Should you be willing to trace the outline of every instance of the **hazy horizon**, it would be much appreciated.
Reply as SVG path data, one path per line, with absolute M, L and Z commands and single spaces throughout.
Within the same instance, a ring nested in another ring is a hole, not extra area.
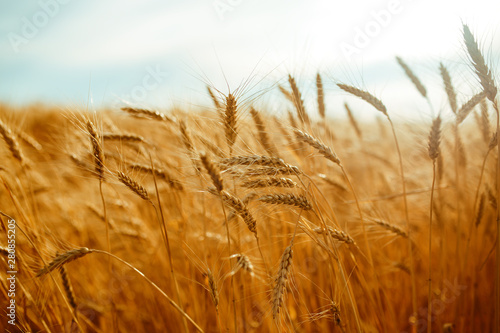
M 307 104 L 313 109 L 315 97 L 314 79 L 317 70 L 323 75 L 326 90 L 328 114 L 333 117 L 346 97 L 334 84 L 340 81 L 365 88 L 382 98 L 397 114 L 401 105 L 409 98 L 425 113 L 429 112 L 426 102 L 418 94 L 394 59 L 396 55 L 403 57 L 428 88 L 440 87 L 437 65 L 441 61 L 448 66 L 461 91 L 474 94 L 462 42 L 461 22 L 469 24 L 487 52 L 497 55 L 500 48 L 496 10 L 488 3 L 489 10 L 482 10 L 480 3 L 469 3 L 418 1 L 356 1 L 338 6 L 326 1 L 298 2 L 273 1 L 180 1 L 137 3 L 130 1 L 86 2 L 46 0 L 37 2 L 2 4 L 0 30 L 4 37 L 0 42 L 4 53 L 0 62 L 0 101 L 20 105 L 36 102 L 65 105 L 84 106 L 90 102 L 94 108 L 119 105 L 128 102 L 134 105 L 166 108 L 176 105 L 188 108 L 210 102 L 205 87 L 207 83 L 227 93 L 226 81 L 232 90 L 251 77 L 253 90 L 247 91 L 247 96 L 272 89 L 272 93 L 265 93 L 256 103 L 273 105 L 280 98 L 279 91 L 272 88 L 279 83 L 287 85 L 286 78 L 289 72 L 297 78 Z M 430 94 L 436 108 L 444 107 L 446 103 L 441 91 Z

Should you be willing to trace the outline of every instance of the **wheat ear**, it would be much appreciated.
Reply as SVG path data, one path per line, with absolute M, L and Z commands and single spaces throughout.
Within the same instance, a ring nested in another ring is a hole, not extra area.
M 456 120 L 458 124 L 462 123 L 465 119 L 476 106 L 478 104 L 486 97 L 486 93 L 484 91 L 475 95 L 468 101 L 464 104 L 461 107 L 457 112 Z
M 208 282 L 210 290 L 210 294 L 215 307 L 218 308 L 219 302 L 219 293 L 217 287 L 216 282 L 212 273 L 210 269 L 208 269 L 207 272 Z
M 481 112 L 480 119 L 480 124 L 481 132 L 483 136 L 485 143 L 488 143 L 490 139 L 490 122 L 489 117 L 487 100 L 483 99 L 480 103 L 480 108 Z
M 338 87 L 347 92 L 364 100 L 370 104 L 379 111 L 383 113 L 384 115 L 388 116 L 386 106 L 377 98 L 373 96 L 373 95 L 366 91 L 361 90 L 352 86 L 347 85 L 343 84 L 337 84 Z
M 402 58 L 397 56 L 396 59 L 398 63 L 403 69 L 408 78 L 410 79 L 417 89 L 421 95 L 425 98 L 427 98 L 427 94 L 426 89 L 421 82 L 408 65 L 404 62 Z
M 59 270 L 62 279 L 63 285 L 65 291 L 70 304 L 75 311 L 77 308 L 77 304 L 75 295 L 68 275 L 66 270 L 64 266 L 60 266 Z
M 276 319 L 278 315 L 283 304 L 283 300 L 285 292 L 285 288 L 291 268 L 292 264 L 292 258 L 293 252 L 292 248 L 293 244 L 292 244 L 286 248 L 281 258 L 278 273 L 275 282 L 272 294 L 272 307 L 273 319 Z
M 230 152 L 232 152 L 232 148 L 236 140 L 238 128 L 237 127 L 237 101 L 235 96 L 230 93 L 226 98 L 225 103 L 225 111 L 222 115 L 222 120 L 224 127 L 226 139 Z
M 344 103 L 344 107 L 346 111 L 350 122 L 355 131 L 356 134 L 361 140 L 362 136 L 362 132 L 355 117 L 347 103 Z
M 228 192 L 224 190 L 217 192 L 212 189 L 214 188 L 209 188 L 209 192 L 215 195 L 220 195 L 221 199 L 224 204 L 232 209 L 237 215 L 241 216 L 248 228 L 250 232 L 254 233 L 255 236 L 257 236 L 256 221 L 255 219 L 246 206 L 243 201 Z
M 438 157 L 439 153 L 439 147 L 441 136 L 441 119 L 439 115 L 437 118 L 435 118 L 432 124 L 428 142 L 428 154 L 431 159 L 434 160 Z
M 287 89 L 280 85 L 278 85 L 279 89 L 283 95 L 284 95 L 286 99 L 293 103 L 294 103 L 294 98 L 291 92 L 287 90 Z
M 457 113 L 458 106 L 457 105 L 457 97 L 453 86 L 452 83 L 450 75 L 446 67 L 441 63 L 439 68 L 441 76 L 442 77 L 445 89 L 451 109 L 452 109 L 453 113 Z
M 37 273 L 36 277 L 40 277 L 51 272 L 56 269 L 70 262 L 80 258 L 94 251 L 84 247 L 76 249 L 73 249 L 62 254 L 56 256 L 51 262 L 41 269 Z
M 306 197 L 302 195 L 288 194 L 283 194 L 277 193 L 263 196 L 258 199 L 260 201 L 264 202 L 264 203 L 280 205 L 281 204 L 295 206 L 300 208 L 304 210 L 311 210 L 312 206 Z
M 211 88 L 207 84 L 207 90 L 218 112 L 221 108 L 221 106 L 219 101 L 215 95 L 214 94 Z
M 219 170 L 217 166 L 213 164 L 209 157 L 205 154 L 203 152 L 200 156 L 200 159 L 208 174 L 211 177 L 213 185 L 214 185 L 218 192 L 222 191 L 224 187 L 223 185 L 223 181 Z
M 277 150 L 271 142 L 267 133 L 266 128 L 262 119 L 258 111 L 251 107 L 250 112 L 251 114 L 258 132 L 259 138 L 260 143 L 262 146 L 266 151 L 266 152 L 272 156 L 278 156 Z
M 325 119 L 325 111 L 324 92 L 323 85 L 321 75 L 317 72 L 316 79 L 317 95 L 318 111 L 322 119 Z
M 87 120 L 86 125 L 90 140 L 92 148 L 92 152 L 94 163 L 95 170 L 98 176 L 101 181 L 104 177 L 104 154 L 101 146 L 100 139 L 99 135 L 96 128 L 93 123 L 89 120 Z
M 161 169 L 154 168 L 154 171 L 151 166 L 140 164 L 132 164 L 128 166 L 128 167 L 134 170 L 140 171 L 141 172 L 148 173 L 152 174 L 154 172 L 155 175 L 162 179 L 166 181 L 169 186 L 174 189 L 182 191 L 184 188 L 181 182 L 175 178 L 165 170 Z
M 13 156 L 16 159 L 22 164 L 24 164 L 25 159 L 17 141 L 12 133 L 11 129 L 1 120 L 0 121 L 0 133 L 2 136 Z
M 102 134 L 102 138 L 103 140 L 114 141 L 135 142 L 144 142 L 145 140 L 142 136 L 133 134 L 122 134 L 108 133 L 104 133 Z
M 304 102 L 301 96 L 300 90 L 299 90 L 294 78 L 290 75 L 289 74 L 288 79 L 289 83 L 291 87 L 293 96 L 294 103 L 297 111 L 297 114 L 302 124 L 309 124 L 310 121 L 305 109 L 304 104 Z
M 16 132 L 17 136 L 23 141 L 33 148 L 38 151 L 41 151 L 43 147 L 42 146 L 37 140 L 23 131 L 18 129 Z
M 127 187 L 135 193 L 141 198 L 146 201 L 151 201 L 151 200 L 146 189 L 136 181 L 124 173 L 120 171 L 118 173 L 117 171 L 117 176 L 120 182 L 121 182 Z
M 347 244 L 355 244 L 355 242 L 353 238 L 346 233 L 344 231 L 329 227 L 327 227 L 328 229 L 328 234 L 334 239 Z M 320 227 L 318 227 L 313 229 L 314 232 L 318 234 L 324 234 L 324 229 Z
M 297 187 L 297 183 L 292 180 L 288 178 L 274 177 L 270 178 L 262 179 L 249 180 L 245 181 L 242 185 L 242 187 L 251 188 L 279 187 L 292 188 Z
M 481 86 L 482 86 L 487 98 L 494 103 L 497 91 L 491 71 L 487 65 L 476 41 L 468 26 L 463 24 L 463 33 L 465 45 L 473 66 L 474 66 L 475 72 L 479 79 Z
M 381 220 L 375 219 L 374 218 L 373 222 L 383 228 L 395 234 L 404 238 L 408 238 L 408 234 L 402 228 L 398 226 Z
M 317 139 L 314 138 L 310 135 L 304 132 L 297 129 L 293 129 L 297 137 L 302 141 L 306 143 L 317 150 L 320 153 L 327 159 L 333 162 L 338 165 L 341 165 L 340 159 L 337 156 L 331 149 L 331 148 L 327 146 L 322 143 Z
M 155 120 L 159 121 L 163 121 L 174 122 L 171 118 L 160 112 L 151 110 L 138 108 L 128 107 L 122 107 L 121 110 L 135 117 L 142 118 L 146 118 Z

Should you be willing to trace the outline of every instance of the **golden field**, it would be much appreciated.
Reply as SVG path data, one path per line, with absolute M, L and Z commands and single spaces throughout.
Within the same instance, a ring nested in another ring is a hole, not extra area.
M 176 108 L 163 113 L 134 107 L 93 112 L 36 106 L 16 108 L 5 105 L 0 107 L 1 163 L 2 262 L 8 263 L 8 220 L 16 220 L 16 326 L 10 325 L 5 306 L 0 313 L 2 325 L 7 332 L 427 332 L 491 332 L 499 327 L 497 190 L 498 152 L 498 98 L 493 77 L 467 28 L 464 40 L 478 78 L 476 95 L 465 97 L 453 88 L 456 78 L 442 64 L 439 68 L 448 109 L 428 123 L 392 122 L 391 110 L 367 91 L 339 83 L 345 100 L 364 99 L 379 116 L 376 123 L 361 122 L 350 110 L 346 121 L 333 121 L 325 116 L 322 79 L 318 74 L 315 100 L 319 110 L 305 109 L 303 98 L 292 76 L 281 87 L 283 108 L 291 110 L 284 119 L 253 107 L 238 90 L 226 94 L 210 88 L 214 104 L 191 112 Z M 403 60 L 398 61 L 423 97 L 427 98 L 425 88 Z M 7 300 L 9 286 L 3 269 L 0 290 Z

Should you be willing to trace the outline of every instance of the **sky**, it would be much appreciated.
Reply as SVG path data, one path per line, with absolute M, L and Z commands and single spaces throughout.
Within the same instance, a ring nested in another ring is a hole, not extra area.
M 287 86 L 288 73 L 297 79 L 308 109 L 315 108 L 315 76 L 318 71 L 323 77 L 327 98 L 327 114 L 333 118 L 342 114 L 341 105 L 347 100 L 362 112 L 373 112 L 338 89 L 334 83 L 342 82 L 368 90 L 384 101 L 393 112 L 404 118 L 409 101 L 425 117 L 429 117 L 432 111 L 408 80 L 394 59 L 400 55 L 412 68 L 430 92 L 434 112 L 447 108 L 438 71 L 439 61 L 449 68 L 459 92 L 459 101 L 464 102 L 477 91 L 477 84 L 471 75 L 461 36 L 462 23 L 467 23 L 477 37 L 493 67 L 497 66 L 500 52 L 500 1 L 460 1 L 394 0 L 370 1 L 224 0 L 116 1 L 41 0 L 37 1 L 2 1 L 0 8 L 0 102 L 22 105 L 38 102 L 75 107 L 118 107 L 126 104 L 163 109 L 179 106 L 189 109 L 211 104 L 206 90 L 207 83 L 225 95 L 230 91 L 240 91 L 242 101 L 278 111 L 289 107 L 280 95 L 277 84 Z

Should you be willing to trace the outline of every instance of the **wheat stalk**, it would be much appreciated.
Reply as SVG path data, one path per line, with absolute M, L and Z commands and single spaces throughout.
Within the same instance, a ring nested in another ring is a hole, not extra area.
M 208 282 L 210 290 L 210 294 L 215 307 L 218 308 L 219 302 L 219 293 L 217 287 L 216 282 L 212 273 L 210 269 L 208 269 L 207 272 Z

